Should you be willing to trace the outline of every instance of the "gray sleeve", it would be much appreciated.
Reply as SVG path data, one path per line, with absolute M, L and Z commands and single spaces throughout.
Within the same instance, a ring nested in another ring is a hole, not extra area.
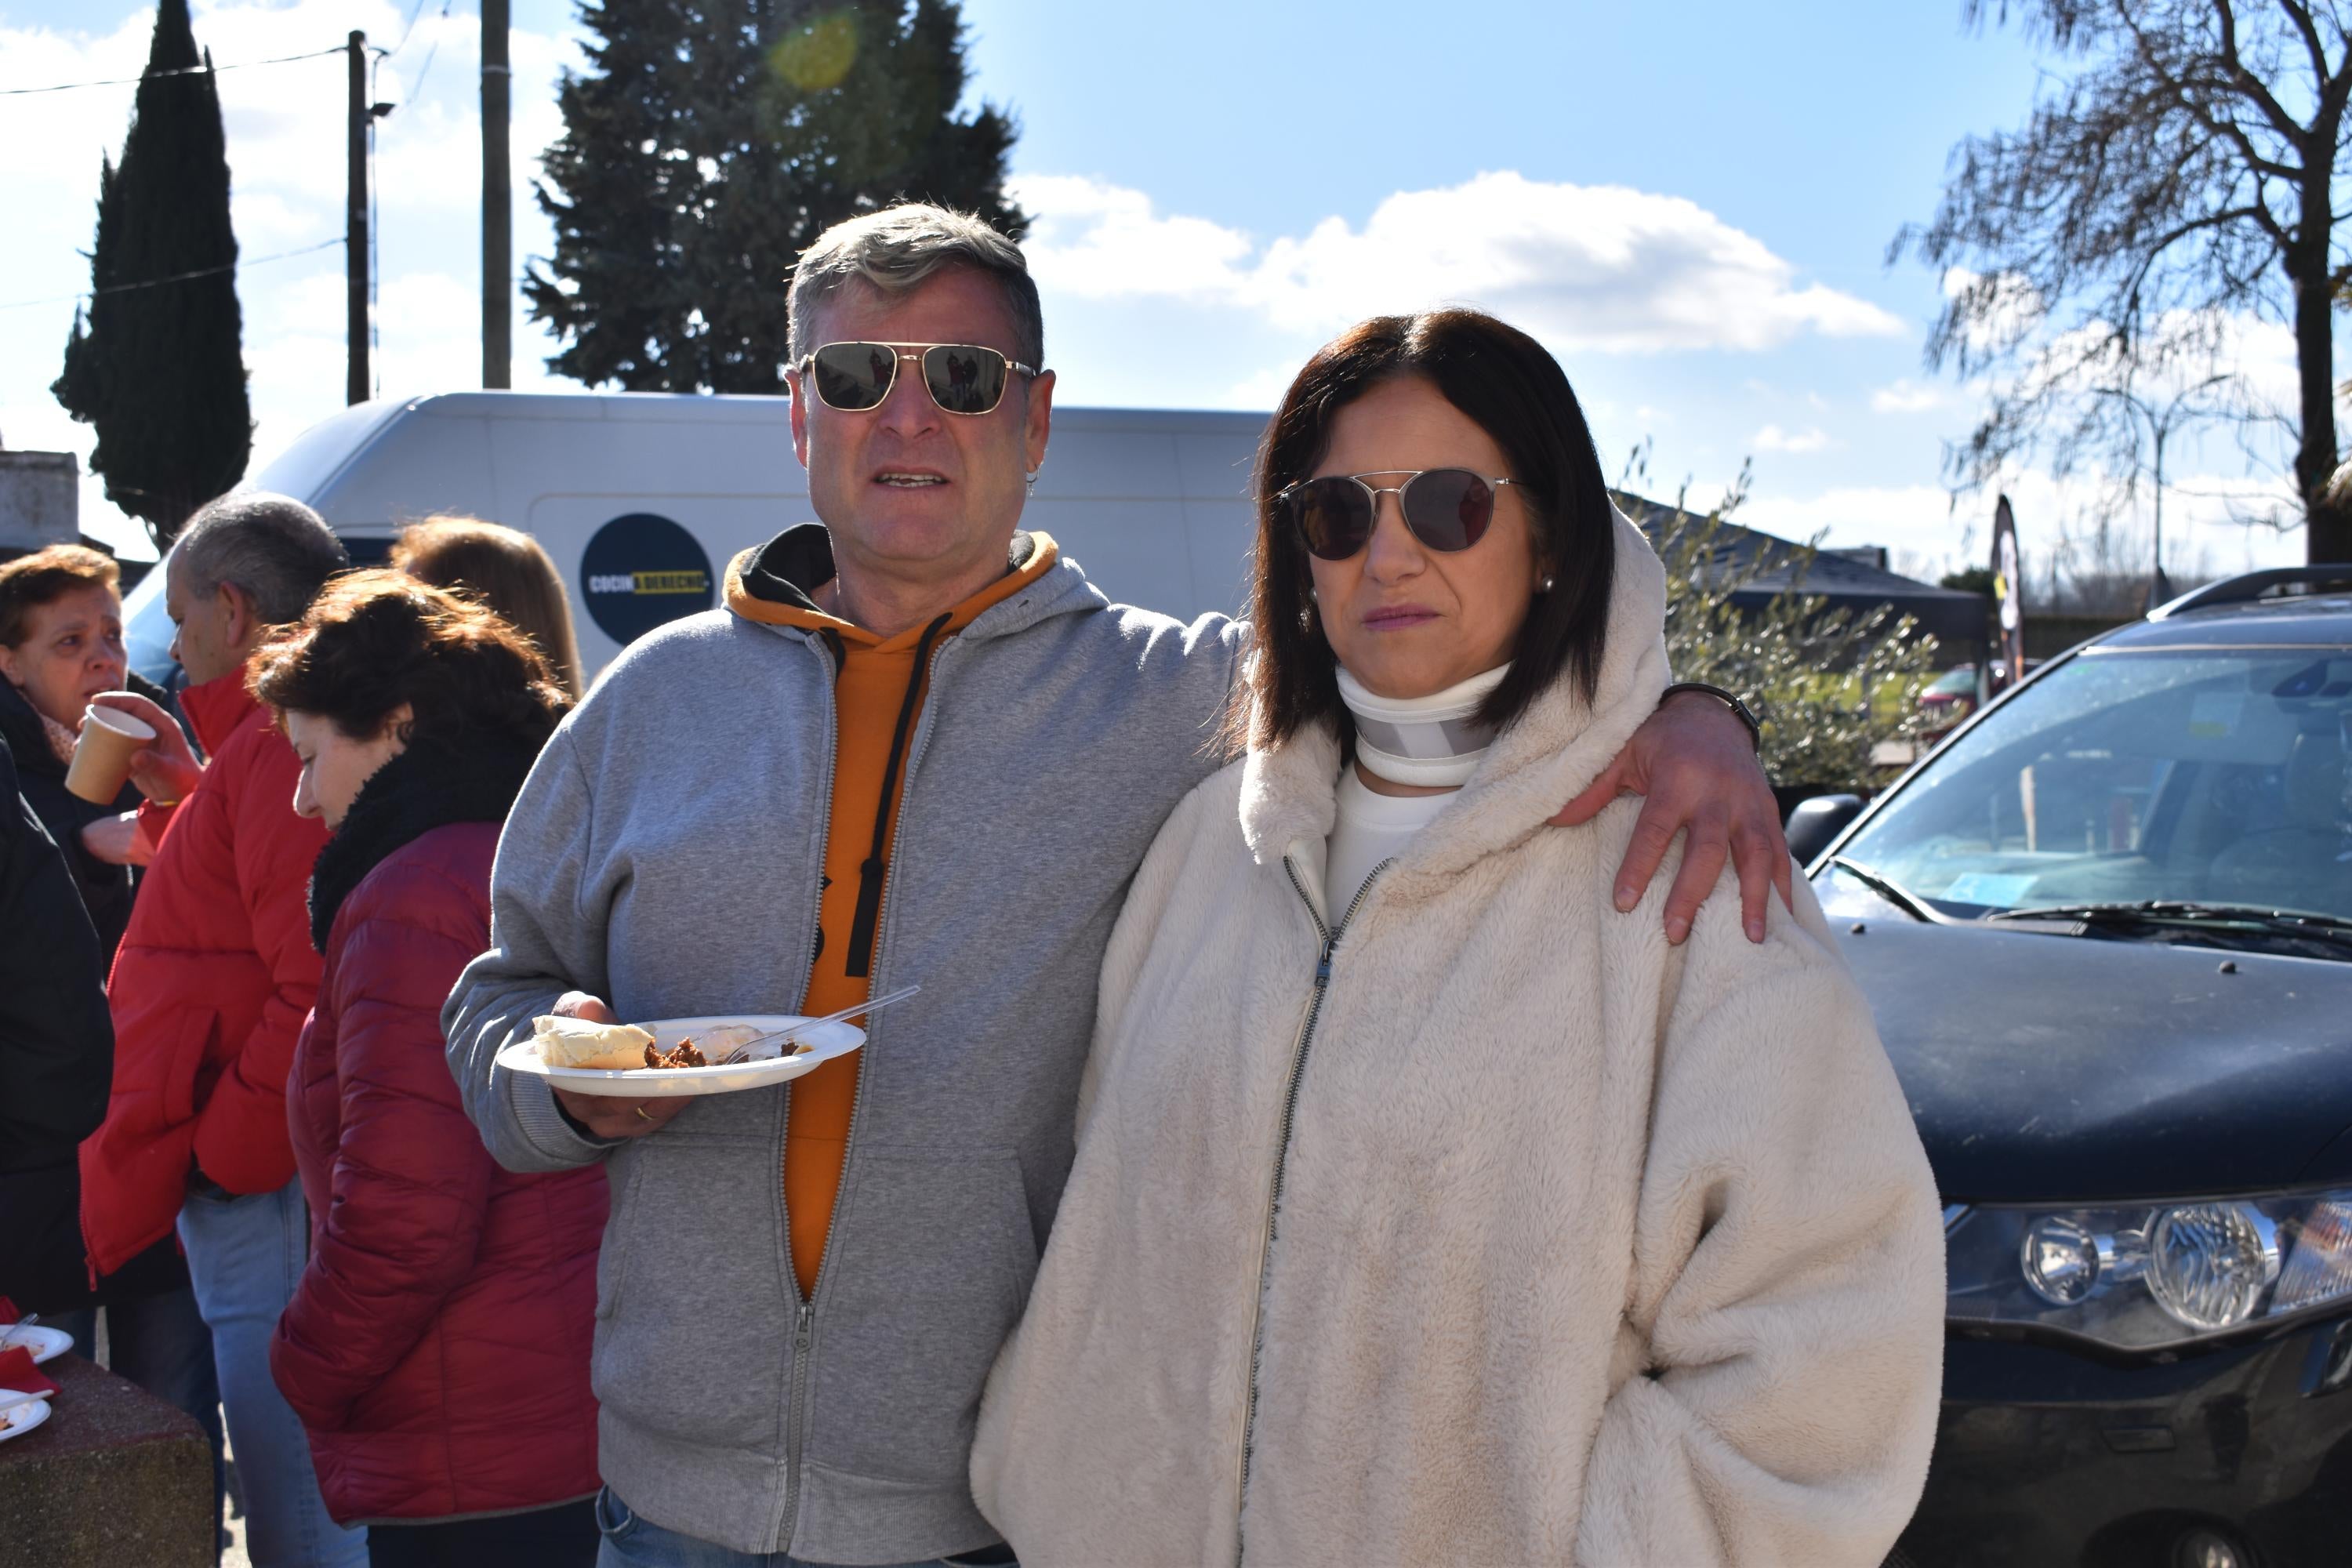
M 491 948 L 467 966 L 442 1012 L 448 1062 L 468 1114 L 500 1166 L 523 1173 L 565 1170 L 597 1162 L 615 1142 L 587 1136 L 563 1117 L 544 1078 L 496 1067 L 496 1054 L 510 1042 L 529 1036 L 533 1017 L 547 1013 L 566 990 L 607 995 L 604 910 L 583 899 L 582 881 L 593 827 L 593 799 L 567 727 L 558 729 L 534 766 L 504 826 L 491 877 Z

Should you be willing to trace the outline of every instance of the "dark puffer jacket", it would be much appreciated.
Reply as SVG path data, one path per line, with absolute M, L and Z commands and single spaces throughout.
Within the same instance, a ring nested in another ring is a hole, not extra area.
M 94 820 L 138 808 L 143 797 L 127 782 L 113 801 L 101 806 L 82 800 L 65 788 L 67 767 L 50 750 L 39 714 L 19 691 L 0 681 L 0 733 L 16 755 L 20 788 L 63 854 L 98 936 L 104 963 L 110 965 L 131 916 L 137 875 L 131 868 L 110 864 L 90 854 L 81 842 L 81 829 Z M 150 699 L 178 717 L 173 698 L 134 673 L 127 678 L 126 688 Z
M 48 1310 L 80 1284 L 81 1250 L 76 1215 L 75 1149 L 105 1112 L 112 1042 L 97 942 L 76 895 L 67 865 L 38 816 L 21 795 L 9 743 L 0 739 L 0 1290 L 24 1310 Z
M 597 1490 L 596 1406 L 588 1384 L 596 1258 L 609 1205 L 601 1166 L 551 1175 L 515 1175 L 496 1166 L 467 1117 L 446 1063 L 438 1014 L 461 969 L 488 944 L 488 881 L 499 826 L 530 760 L 527 752 L 497 759 L 477 750 L 462 762 L 419 746 L 392 760 L 370 780 L 320 858 L 311 892 L 312 924 L 326 957 L 317 1006 L 298 1044 L 288 1102 L 295 1154 L 313 1224 L 313 1254 L 271 1346 L 275 1380 L 307 1427 L 325 1503 L 339 1522 L 431 1520 L 557 1505 Z

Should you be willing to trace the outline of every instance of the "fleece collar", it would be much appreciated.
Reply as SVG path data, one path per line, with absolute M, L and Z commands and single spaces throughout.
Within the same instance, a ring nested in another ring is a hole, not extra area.
M 1591 705 L 1565 675 L 1494 740 L 1475 774 L 1402 857 L 1395 877 L 1450 876 L 1523 843 L 1597 777 L 1654 710 L 1668 679 L 1664 633 L 1664 573 L 1645 537 L 1621 513 L 1615 513 L 1613 568 L 1605 649 Z M 1240 812 L 1242 829 L 1256 861 L 1267 865 L 1299 847 L 1315 863 L 1335 821 L 1339 749 L 1336 727 L 1323 722 L 1270 751 L 1251 750 L 1244 762 Z
M 845 624 L 819 609 L 811 595 L 835 574 L 829 535 L 821 523 L 797 526 L 733 558 L 726 571 L 724 601 L 730 611 L 745 620 L 812 636 L 836 633 Z M 994 583 L 956 611 L 950 626 L 963 640 L 984 640 L 1022 631 L 1051 616 L 1104 605 L 1107 602 L 1046 533 L 1025 531 L 1013 535 L 1010 578 Z
M 537 755 L 536 745 L 505 734 L 483 733 L 472 736 L 463 757 L 431 743 L 413 746 L 392 758 L 364 782 L 343 819 L 317 857 L 308 896 L 313 944 L 323 954 L 335 916 L 343 901 L 378 864 L 414 840 L 436 828 L 459 822 L 503 823 Z

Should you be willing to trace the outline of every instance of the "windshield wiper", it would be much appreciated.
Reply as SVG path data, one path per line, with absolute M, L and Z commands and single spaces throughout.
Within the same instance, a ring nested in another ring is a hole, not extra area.
M 2268 909 L 2259 906 L 2208 903 L 2191 900 L 2152 900 L 2131 903 L 2091 903 L 2014 909 L 1998 911 L 1984 917 L 1989 921 L 2037 920 L 2071 921 L 2088 925 L 2142 925 L 2263 932 L 2352 949 L 2352 921 L 2321 913 Z
M 1828 864 L 1845 872 L 1917 920 L 1927 923 L 1953 924 L 1958 922 L 1936 910 L 1924 900 L 1874 868 L 1841 856 L 1832 856 Z

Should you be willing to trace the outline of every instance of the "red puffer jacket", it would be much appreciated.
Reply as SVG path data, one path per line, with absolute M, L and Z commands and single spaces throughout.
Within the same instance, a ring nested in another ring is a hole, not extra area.
M 464 965 L 488 946 L 488 880 L 499 829 L 493 823 L 461 821 L 434 827 L 383 855 L 335 908 L 331 880 L 342 837 L 320 862 L 317 919 L 331 920 L 321 994 L 299 1046 L 288 1100 L 296 1155 L 313 1224 L 313 1254 L 270 1349 L 274 1379 L 308 1429 L 324 1501 L 337 1521 L 437 1519 L 555 1505 L 597 1490 L 596 1409 L 588 1381 L 596 1258 L 609 1205 L 601 1166 L 551 1175 L 514 1175 L 496 1166 L 466 1115 L 446 1059 L 439 1012 Z
M 94 1275 L 109 1274 L 173 1231 L 194 1163 L 218 1184 L 240 1194 L 277 1191 L 295 1174 L 286 1131 L 285 1088 L 295 1041 L 316 993 L 320 965 L 305 921 L 306 886 L 326 830 L 291 810 L 300 765 L 289 744 L 244 689 L 242 670 L 183 692 L 181 702 L 210 759 L 202 781 L 173 814 L 132 911 L 108 986 L 117 1043 L 107 1121 L 80 1149 L 84 1233 Z

